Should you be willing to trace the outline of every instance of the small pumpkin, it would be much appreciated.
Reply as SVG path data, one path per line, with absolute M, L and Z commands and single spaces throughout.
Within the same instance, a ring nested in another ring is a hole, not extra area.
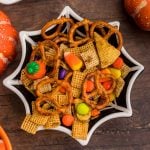
M 9 62 L 13 61 L 14 57 L 15 59 L 16 53 L 16 46 L 18 38 L 18 34 L 14 27 L 11 24 L 11 22 L 9 18 L 4 12 L 0 11 L 0 76 L 4 71 L 4 69 L 5 71 Z
M 39 79 L 45 76 L 46 72 L 46 65 L 43 61 L 39 60 L 37 61 L 33 61 L 28 63 L 26 67 L 26 74 L 28 78 L 35 80 L 35 79 Z
M 0 150 L 12 150 L 12 146 L 10 142 L 9 138 L 3 128 L 0 126 Z
M 124 0 L 124 6 L 128 14 L 133 17 L 133 18 L 138 26 L 142 29 L 146 31 L 150 31 L 150 0 Z

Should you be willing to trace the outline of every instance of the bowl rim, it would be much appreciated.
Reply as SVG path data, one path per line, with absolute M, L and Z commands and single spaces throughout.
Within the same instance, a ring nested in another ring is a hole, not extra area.
M 122 47 L 121 51 L 124 56 L 131 62 L 136 65 L 133 67 L 131 67 L 132 71 L 135 71 L 134 75 L 131 78 L 128 85 L 125 97 L 127 106 L 122 112 L 113 113 L 106 116 L 95 123 L 88 133 L 87 139 L 85 140 L 76 139 L 82 146 L 87 145 L 94 131 L 104 122 L 114 118 L 125 117 L 130 117 L 132 114 L 132 110 L 130 98 L 131 90 L 136 78 L 137 78 L 140 73 L 144 70 L 144 66 L 138 62 L 132 57 L 131 57 L 125 49 L 126 48 Z M 30 114 L 30 108 L 28 103 L 26 99 L 22 93 L 16 88 L 13 86 L 22 84 L 20 80 L 16 80 L 14 79 L 18 73 L 19 73 L 23 65 L 25 59 L 26 53 L 26 44 L 25 40 L 26 40 L 33 45 L 37 44 L 28 37 L 31 36 L 40 35 L 41 31 L 42 30 L 38 30 L 36 31 L 20 31 L 19 35 L 21 43 L 22 49 L 22 53 L 20 62 L 16 70 L 3 80 L 3 85 L 18 95 L 24 105 L 26 114 Z M 69 6 L 65 6 L 65 7 L 62 11 L 58 17 L 59 18 L 63 15 L 67 16 L 68 18 L 70 14 L 71 15 L 78 20 L 80 21 L 84 18 L 81 17 L 72 10 Z M 51 130 L 55 130 L 63 132 L 71 136 L 71 130 L 68 129 L 62 126 L 60 126 Z M 119 29 L 120 23 L 119 21 L 114 21 L 109 23 L 112 25 L 114 25 L 118 27 Z M 43 130 L 45 130 L 41 125 L 38 129 L 38 131 Z M 50 27 L 49 30 L 51 29 Z

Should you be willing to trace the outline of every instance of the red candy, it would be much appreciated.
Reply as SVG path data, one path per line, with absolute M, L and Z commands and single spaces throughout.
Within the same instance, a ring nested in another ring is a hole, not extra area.
M 94 88 L 94 84 L 91 80 L 87 80 L 86 83 L 86 92 L 91 92 Z
M 119 56 L 113 64 L 113 67 L 119 69 L 121 69 L 123 65 L 123 63 L 124 63 L 122 58 L 120 57 Z

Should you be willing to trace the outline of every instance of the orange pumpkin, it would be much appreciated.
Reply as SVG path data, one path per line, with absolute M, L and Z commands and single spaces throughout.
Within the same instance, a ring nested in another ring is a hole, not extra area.
M 9 17 L 4 13 L 1 11 L 0 12 L 0 24 L 11 24 Z
M 150 31 L 150 0 L 124 0 L 124 6 L 128 14 L 133 17 L 133 18 L 139 27 L 144 30 L 149 31 Z
M 26 67 L 26 74 L 28 78 L 35 80 L 35 79 L 39 79 L 45 76 L 46 72 L 46 66 L 44 62 L 40 60 L 38 61 L 29 62 Z
M 0 146 L 0 150 L 12 150 L 12 147 L 9 139 L 6 133 L 2 127 L 0 125 L 0 143 L 1 141 Z
M 1 74 L 6 70 L 7 64 L 13 60 L 15 58 L 16 54 L 16 45 L 18 38 L 18 34 L 14 27 L 12 26 L 9 18 L 4 12 L 0 11 L 0 74 Z

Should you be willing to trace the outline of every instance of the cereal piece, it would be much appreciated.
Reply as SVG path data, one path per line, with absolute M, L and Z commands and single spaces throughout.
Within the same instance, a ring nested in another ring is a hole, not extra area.
M 77 119 L 76 119 L 73 124 L 72 129 L 72 136 L 75 138 L 85 140 L 87 137 L 89 123 L 87 122 L 82 122 Z
M 58 96 L 57 94 L 57 98 L 56 103 L 61 106 L 64 105 L 68 105 L 69 103 L 68 96 L 63 94 L 59 94 Z
M 52 115 L 51 114 L 49 118 L 44 126 L 46 129 L 55 128 L 59 126 L 60 124 L 60 118 L 58 113 Z
M 121 74 L 122 78 L 125 78 L 131 70 L 131 68 L 124 63 L 121 69 Z
M 46 84 L 40 88 L 40 92 L 43 93 L 50 92 L 52 89 L 51 84 Z
M 35 106 L 35 101 L 32 101 L 31 105 L 32 107 L 32 114 L 37 112 Z
M 50 77 L 46 76 L 40 79 L 34 80 L 33 85 L 33 89 L 36 90 L 37 86 L 38 83 L 45 79 L 48 79 Z
M 86 74 L 88 74 L 93 72 L 98 68 L 95 67 L 93 67 L 89 69 L 85 69 L 84 72 Z
M 31 116 L 30 121 L 32 121 L 32 122 L 37 124 L 40 125 L 45 125 L 49 117 L 50 116 L 47 116 L 39 114 L 35 107 L 35 102 L 32 102 L 32 106 L 33 114 Z
M 49 116 L 42 115 L 38 113 L 36 113 L 32 115 L 30 119 L 30 121 L 38 125 L 45 125 L 49 117 Z
M 67 49 L 69 47 L 63 43 L 61 44 L 60 45 L 60 58 L 63 58 L 64 50 L 65 49 Z
M 31 115 L 30 114 L 26 115 L 26 116 L 21 126 L 21 130 L 22 129 L 29 133 L 34 134 L 36 133 L 38 126 L 37 124 L 32 122 L 31 120 L 30 122 Z
M 45 50 L 45 57 L 47 65 L 53 67 L 54 65 L 54 61 L 56 54 L 56 53 L 55 49 L 51 48 L 47 46 L 44 46 Z
M 33 82 L 33 80 L 27 77 L 25 73 L 25 69 L 24 68 L 21 72 L 21 80 L 23 84 L 25 87 L 29 87 Z
M 74 87 L 72 87 L 72 91 L 73 97 L 77 98 L 80 97 L 81 91 L 82 90 Z
M 63 61 L 61 61 L 60 64 L 61 67 L 67 70 L 69 70 L 69 68 L 67 64 Z
M 44 53 L 48 52 L 46 53 L 50 55 L 54 58 L 56 54 L 56 50 L 47 46 L 45 46 L 46 52 Z
M 96 42 L 97 51 L 99 56 L 101 68 L 105 68 L 114 63 L 115 60 L 119 57 L 120 53 L 120 51 L 118 50 L 107 42 L 107 41 L 98 34 L 95 32 L 94 34 L 94 38 Z
M 58 79 L 59 72 L 59 68 L 56 68 L 56 73 L 54 74 L 54 78 Z
M 66 52 L 71 52 L 77 56 L 81 57 L 80 56 L 81 53 L 86 51 L 90 49 L 93 49 L 94 45 L 93 42 L 88 42 L 88 43 L 83 45 L 83 46 L 72 48 L 67 48 L 63 50 Z
M 116 97 L 120 97 L 119 96 L 123 88 L 125 83 L 123 79 L 121 77 L 117 79 L 116 82 L 116 87 L 114 91 Z
M 83 52 L 82 51 L 81 56 L 85 64 L 87 70 L 88 69 L 89 69 L 99 65 L 99 59 L 93 46 L 93 49 L 90 49 L 85 52 Z
M 86 75 L 86 74 L 78 71 L 74 71 L 73 74 L 73 75 L 71 83 L 72 87 L 74 87 L 80 89 L 82 86 L 84 79 Z
M 25 69 L 24 68 L 21 72 L 21 81 L 22 83 L 28 91 L 34 95 L 35 95 L 33 88 L 33 80 L 27 77 L 25 73 Z

